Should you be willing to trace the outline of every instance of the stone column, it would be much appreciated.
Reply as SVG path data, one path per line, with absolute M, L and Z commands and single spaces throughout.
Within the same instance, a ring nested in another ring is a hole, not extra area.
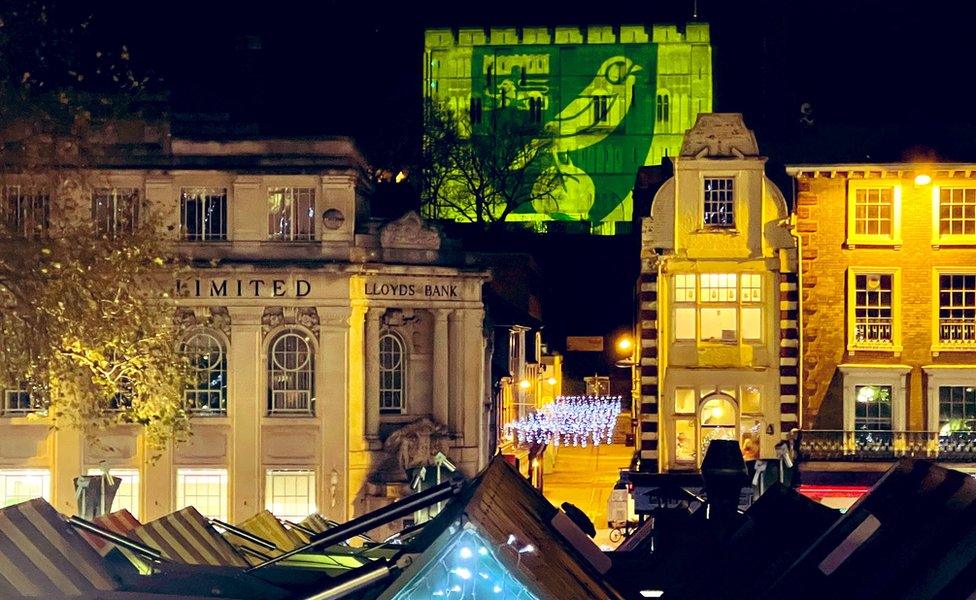
M 378 376 L 379 364 L 379 340 L 380 318 L 385 309 L 373 307 L 368 309 L 366 316 L 364 346 L 365 344 L 365 435 L 368 440 L 379 440 L 379 422 L 380 418 L 379 403 L 379 380 Z
M 433 403 L 432 412 L 435 421 L 440 424 L 445 424 L 449 423 L 450 389 L 449 378 L 451 370 L 449 365 L 450 357 L 449 342 L 448 317 L 449 309 L 434 309 L 433 354 Z
M 346 308 L 320 309 L 319 354 L 319 371 L 321 375 L 317 383 L 318 396 L 317 417 L 321 424 L 323 444 L 320 461 L 321 467 L 318 484 L 318 506 L 321 513 L 338 522 L 344 522 L 352 516 L 347 513 L 349 439 L 350 431 L 346 426 L 349 383 L 349 363 L 348 358 L 350 310 Z M 333 472 L 336 480 L 333 486 Z
M 449 391 L 448 395 L 449 403 L 448 428 L 452 435 L 462 436 L 464 432 L 464 384 L 465 378 L 464 369 L 465 365 L 464 356 L 464 314 L 459 308 L 450 312 L 449 319 Z
M 262 468 L 262 445 L 261 418 L 267 411 L 267 399 L 266 388 L 261 385 L 266 376 L 266 362 L 262 360 L 263 333 L 261 323 L 263 307 L 228 307 L 231 320 L 231 338 L 228 350 L 228 396 L 227 401 L 228 419 L 230 423 L 230 450 L 228 454 L 229 490 L 229 518 L 235 523 L 252 516 L 262 510 L 261 499 L 265 483 Z

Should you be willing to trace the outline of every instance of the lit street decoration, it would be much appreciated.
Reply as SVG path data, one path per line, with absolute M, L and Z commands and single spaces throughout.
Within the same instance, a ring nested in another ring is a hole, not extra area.
M 621 396 L 560 396 L 554 401 L 544 405 L 537 411 L 505 425 L 505 433 L 512 438 L 516 444 L 545 444 L 581 446 L 585 448 L 588 444 L 599 445 L 603 443 L 610 443 L 618 416 L 621 410 Z

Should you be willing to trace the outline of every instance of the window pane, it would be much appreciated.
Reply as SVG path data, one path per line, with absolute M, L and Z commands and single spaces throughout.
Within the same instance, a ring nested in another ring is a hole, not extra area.
M 736 309 L 732 308 L 715 308 L 708 307 L 700 309 L 701 321 L 701 339 L 707 341 L 737 341 L 736 320 Z
M 307 241 L 315 239 L 315 194 L 313 188 L 270 188 L 268 192 L 269 220 L 269 237 L 276 240 L 295 241 Z
M 184 392 L 188 410 L 199 415 L 226 414 L 227 374 L 227 364 L 226 351 L 222 342 L 216 337 L 208 332 L 199 332 L 190 336 L 182 346 L 182 352 L 190 364 L 193 371 L 195 382 Z
M 753 308 L 741 308 L 742 322 L 742 338 L 748 340 L 758 340 L 762 338 L 762 313 L 760 308 L 757 307 Z
M 976 431 L 976 387 L 970 386 L 940 386 L 939 393 L 940 435 L 947 435 L 957 431 Z
M 759 386 L 743 386 L 740 401 L 742 413 L 761 413 L 761 394 Z
M 940 290 L 939 323 L 939 340 L 941 344 L 962 346 L 976 344 L 976 274 L 940 274 L 939 279 Z
M 695 388 L 677 388 L 675 391 L 675 412 L 678 413 L 692 414 L 695 412 L 697 396 Z
M 675 322 L 674 326 L 675 334 L 675 338 L 681 340 L 694 340 L 696 337 L 695 325 L 696 311 L 694 308 L 676 308 L 675 313 Z
M 302 330 L 289 329 L 278 334 L 270 345 L 268 360 L 268 390 L 269 414 L 312 414 L 314 410 L 315 389 L 314 384 L 314 375 L 315 357 L 314 348 L 307 334 Z
M 883 188 L 864 188 L 855 190 L 855 233 L 859 235 L 891 237 L 893 230 L 893 212 L 894 190 L 888 186 Z
M 181 193 L 181 238 L 190 241 L 218 241 L 227 239 L 227 201 L 226 188 L 182 188 Z
M 50 471 L 46 469 L 1 469 L 0 474 L 0 508 L 27 501 L 36 498 L 42 498 L 50 502 L 51 498 L 50 489 Z
M 760 420 L 753 418 L 743 418 L 740 427 L 740 445 L 744 460 L 748 461 L 752 460 L 756 460 L 760 458 L 761 433 L 761 424 Z
M 405 360 L 403 343 L 397 334 L 390 333 L 382 335 L 379 341 L 379 404 L 381 413 L 401 413 L 404 409 Z
M 309 515 L 317 511 L 315 496 L 316 489 L 314 471 L 308 470 L 268 470 L 266 477 L 266 495 L 265 500 L 266 508 L 278 518 L 294 522 L 299 522 Z
M 693 463 L 696 459 L 696 441 L 695 422 L 691 419 L 675 419 L 675 460 L 683 462 L 687 461 Z
M 889 274 L 856 274 L 855 279 L 855 325 L 854 337 L 857 343 L 872 345 L 890 345 L 892 341 L 892 297 L 893 291 L 892 286 L 893 276 Z
M 712 227 L 734 227 L 734 217 L 734 178 L 704 178 L 704 225 Z
M 227 495 L 228 478 L 226 469 L 177 469 L 177 510 L 191 505 L 204 516 L 210 518 L 214 518 L 226 521 L 228 508 Z
M 892 426 L 891 419 L 891 400 L 892 390 L 891 386 L 881 386 L 864 385 L 855 387 L 855 430 L 891 430 Z

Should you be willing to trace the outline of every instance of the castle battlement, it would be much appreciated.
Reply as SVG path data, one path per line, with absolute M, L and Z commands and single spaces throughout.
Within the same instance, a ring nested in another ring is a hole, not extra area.
M 696 43 L 707 44 L 711 41 L 708 23 L 686 23 L 683 30 L 674 24 L 636 25 L 611 26 L 607 25 L 544 27 L 514 27 L 429 29 L 425 31 L 425 47 L 429 49 L 490 45 L 494 46 L 543 45 L 549 44 L 562 45 L 587 44 L 647 44 Z

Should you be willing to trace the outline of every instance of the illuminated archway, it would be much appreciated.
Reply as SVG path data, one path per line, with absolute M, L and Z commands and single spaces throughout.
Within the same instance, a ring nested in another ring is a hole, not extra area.
M 710 442 L 715 439 L 732 440 L 738 441 L 738 408 L 733 398 L 727 394 L 719 392 L 714 392 L 703 397 L 699 406 L 699 432 L 700 448 L 699 461 L 703 458 Z

